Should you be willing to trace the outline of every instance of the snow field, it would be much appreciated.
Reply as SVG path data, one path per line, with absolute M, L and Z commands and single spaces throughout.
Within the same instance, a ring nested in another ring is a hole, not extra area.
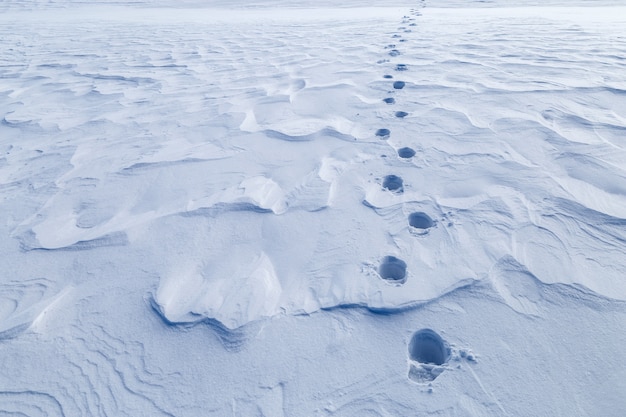
M 0 410 L 6 414 L 45 415 L 385 416 L 394 415 L 618 415 L 624 407 L 624 355 L 626 203 L 623 94 L 623 23 L 611 7 L 582 16 L 571 8 L 471 9 L 348 8 L 338 11 L 303 9 L 129 11 L 101 6 L 102 15 L 81 7 L 75 14 L 12 11 L 2 18 L 0 208 L 5 216 L 0 307 Z

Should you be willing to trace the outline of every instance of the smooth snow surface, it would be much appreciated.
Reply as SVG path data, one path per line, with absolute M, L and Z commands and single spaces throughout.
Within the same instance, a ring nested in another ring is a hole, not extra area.
M 626 7 L 609 2 L 516 2 L 396 2 L 387 6 L 354 0 L 342 3 L 275 0 L 251 2 L 85 1 L 4 1 L 0 8 L 0 212 L 3 216 L 0 267 L 0 415 L 199 416 L 390 416 L 623 415 L 626 405 L 626 80 Z

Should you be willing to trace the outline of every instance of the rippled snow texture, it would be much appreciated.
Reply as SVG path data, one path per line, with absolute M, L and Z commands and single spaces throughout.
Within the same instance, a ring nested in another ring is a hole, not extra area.
M 542 342 L 551 338 L 580 338 L 572 312 L 581 304 L 594 324 L 608 311 L 607 326 L 617 327 L 626 295 L 626 80 L 624 7 L 428 8 L 410 11 L 409 7 L 312 9 L 267 7 L 261 2 L 233 9 L 149 8 L 102 2 L 95 8 L 55 2 L 5 2 L 0 20 L 0 208 L 3 214 L 3 277 L 0 281 L 0 343 L 0 358 L 13 385 L 0 389 L 0 409 L 20 414 L 97 415 L 127 415 L 414 415 L 414 411 L 506 415 L 507 408 L 535 400 L 550 404 L 530 383 L 526 399 L 500 404 L 496 393 L 507 388 L 492 375 L 504 373 L 493 356 L 483 359 L 493 374 L 455 373 L 452 363 L 469 363 L 459 349 L 475 320 L 484 322 L 477 345 L 487 351 L 497 345 L 511 354 L 509 366 L 524 373 L 526 356 L 537 357 L 549 378 L 561 379 L 548 352 L 565 349 Z M 441 334 L 452 346 L 449 370 L 438 376 L 437 383 L 468 389 L 456 402 L 433 393 L 434 403 L 420 402 L 408 384 L 406 342 L 418 328 L 454 328 L 458 334 Z M 370 336 L 376 325 L 351 310 L 294 324 L 300 316 L 337 307 L 364 307 L 388 320 L 387 313 L 410 311 L 431 301 L 424 316 L 399 315 L 383 335 Z M 182 330 L 197 323 L 209 324 L 228 353 L 210 344 L 211 372 L 189 379 L 202 355 L 178 340 L 206 341 Z M 525 326 L 543 341 L 531 344 L 545 355 L 510 353 L 529 340 L 502 331 Z M 232 356 L 254 332 L 261 354 Z M 194 386 L 214 392 L 209 408 L 200 411 Z M 576 385 L 570 388 L 587 411 L 594 397 Z M 302 365 L 296 352 L 314 363 L 307 372 L 285 376 Z M 353 381 L 343 383 L 345 363 L 354 368 Z M 244 380 L 247 388 L 236 396 L 226 392 Z M 319 387 L 319 368 L 328 371 L 327 386 Z M 294 379 L 301 383 L 304 400 L 294 396 Z M 277 344 L 280 333 L 295 337 L 289 343 Z M 260 328 L 276 316 L 284 324 Z M 602 343 L 595 343 L 589 354 L 601 355 Z M 222 388 L 206 375 L 220 375 Z M 384 370 L 361 366 L 383 362 Z M 285 358 L 289 370 L 274 366 Z M 546 323 L 552 313 L 560 325 Z

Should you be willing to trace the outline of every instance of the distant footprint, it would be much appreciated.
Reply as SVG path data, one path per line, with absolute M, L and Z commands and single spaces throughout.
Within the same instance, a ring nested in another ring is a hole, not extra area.
M 382 187 L 390 191 L 398 193 L 403 193 L 403 180 L 401 177 L 394 175 L 388 175 L 383 178 Z
M 408 68 L 406 64 L 397 64 L 395 70 L 398 71 L 404 71 L 408 70 Z
M 390 130 L 385 128 L 381 128 L 376 131 L 375 135 L 380 138 L 385 139 L 389 138 L 390 134 Z
M 408 347 L 408 352 L 410 361 L 409 378 L 413 381 L 419 383 L 428 383 L 438 377 L 445 369 L 444 367 L 451 355 L 451 350 L 447 343 L 434 331 L 430 329 L 421 329 L 413 334 Z
M 399 50 L 395 49 L 394 49 L 389 52 L 389 55 L 393 57 L 398 56 L 401 54 Z
M 395 116 L 399 118 L 403 118 L 407 116 L 408 114 L 407 112 L 401 111 L 397 111 L 395 114 Z
M 393 88 L 396 89 L 403 89 L 405 86 L 405 82 L 401 81 L 397 81 L 393 83 Z
M 402 260 L 393 256 L 385 256 L 382 260 L 378 272 L 380 277 L 384 280 L 394 284 L 404 284 L 407 278 L 406 275 L 407 264 Z
M 407 147 L 403 147 L 403 148 L 398 149 L 397 153 L 400 158 L 406 158 L 404 159 L 412 158 L 417 153 L 411 148 Z
M 392 79 L 393 77 L 392 75 L 386 74 L 382 76 L 384 77 L 382 78 L 388 79 Z
M 388 104 L 393 104 L 395 103 L 395 99 L 391 97 L 383 99 L 384 102 Z

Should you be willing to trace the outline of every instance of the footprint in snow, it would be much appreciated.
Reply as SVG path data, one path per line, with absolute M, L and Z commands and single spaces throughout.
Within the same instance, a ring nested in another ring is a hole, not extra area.
M 420 212 L 413 212 L 408 217 L 408 221 L 410 228 L 410 232 L 415 235 L 425 235 L 429 233 L 430 228 L 434 227 L 435 223 L 426 213 Z
M 440 375 L 445 369 L 445 365 L 448 361 L 451 355 L 451 350 L 448 344 L 434 331 L 430 329 L 421 329 L 413 334 L 408 347 L 408 351 L 410 362 L 409 379 L 417 383 L 427 383 L 432 381 Z
M 401 81 L 397 81 L 393 83 L 393 88 L 396 89 L 403 89 L 405 86 L 405 82 Z
M 422 212 L 415 212 L 410 214 L 408 218 L 409 224 L 412 227 L 420 229 L 427 229 L 433 227 L 434 223 L 432 219 L 426 213 Z
M 395 114 L 396 117 L 399 118 L 403 118 L 407 116 L 408 114 L 407 112 L 401 111 L 397 111 Z
M 407 278 L 406 270 L 407 266 L 404 261 L 394 256 L 385 256 L 382 260 L 379 266 L 378 272 L 381 278 L 386 281 L 393 284 L 400 285 L 405 283 Z
M 415 150 L 409 147 L 405 147 L 398 149 L 398 151 L 397 152 L 399 157 L 402 158 L 406 159 L 411 158 L 416 154 Z
M 383 99 L 384 102 L 388 104 L 393 104 L 395 103 L 395 99 L 391 97 Z
M 381 128 L 376 131 L 375 135 L 380 138 L 385 139 L 389 138 L 390 134 L 390 130 L 385 128 Z
M 388 190 L 398 193 L 403 193 L 403 180 L 401 177 L 394 175 L 388 175 L 383 178 L 382 187 Z

